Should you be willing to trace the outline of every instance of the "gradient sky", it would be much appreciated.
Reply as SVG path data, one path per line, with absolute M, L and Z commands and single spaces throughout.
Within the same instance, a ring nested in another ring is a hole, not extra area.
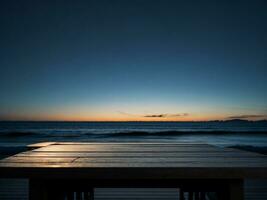
M 205 120 L 238 118 L 247 119 L 265 119 L 267 115 L 267 6 L 266 0 L 236 1 L 200 1 L 144 0 L 53 1 L 3 0 L 0 4 L 0 92 L 0 120 L 138 120 L 184 120 Z

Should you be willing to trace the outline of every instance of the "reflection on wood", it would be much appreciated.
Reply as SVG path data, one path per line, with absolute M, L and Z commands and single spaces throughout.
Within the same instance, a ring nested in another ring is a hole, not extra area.
M 243 180 L 249 178 L 267 178 L 267 157 L 263 155 L 238 150 L 223 148 L 201 143 L 92 143 L 43 143 L 30 146 L 31 151 L 23 152 L 0 161 L 0 177 L 27 178 L 31 178 L 30 191 L 30 195 L 31 199 L 42 199 L 46 196 L 50 197 L 56 195 L 56 199 L 92 199 L 93 188 L 106 187 L 146 187 L 166 188 L 171 187 L 176 188 L 176 196 L 182 199 L 196 199 L 201 200 L 207 198 L 207 192 L 214 192 L 220 199 L 239 200 L 243 200 Z M 97 191 L 94 196 L 97 198 Z

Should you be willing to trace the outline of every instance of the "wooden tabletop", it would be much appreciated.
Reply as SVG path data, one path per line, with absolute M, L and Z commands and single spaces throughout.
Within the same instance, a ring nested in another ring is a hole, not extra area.
M 228 148 L 224 148 L 201 143 L 71 143 L 67 142 L 63 143 L 51 142 L 31 145 L 32 150 L 15 155 L 4 159 L 0 161 L 0 176 L 5 177 L 44 178 L 60 178 L 115 179 L 194 179 L 207 179 L 262 178 L 267 178 L 267 156 L 255 153 L 247 152 Z

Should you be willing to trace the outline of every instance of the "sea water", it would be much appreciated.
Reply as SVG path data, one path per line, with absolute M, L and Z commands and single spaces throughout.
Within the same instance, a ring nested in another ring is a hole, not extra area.
M 231 121 L 193 122 L 0 122 L 0 146 L 18 146 L 47 141 L 79 141 L 122 142 L 130 141 L 137 142 L 202 142 L 221 145 L 244 145 L 267 146 L 267 121 L 253 122 L 238 120 L 233 120 Z

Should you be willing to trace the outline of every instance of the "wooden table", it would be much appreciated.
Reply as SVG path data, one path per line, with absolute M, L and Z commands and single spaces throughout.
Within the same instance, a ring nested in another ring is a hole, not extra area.
M 30 178 L 30 200 L 36 199 L 40 200 L 51 199 L 93 199 L 93 188 L 100 187 L 172 187 L 179 188 L 181 200 L 187 199 L 205 200 L 207 192 L 215 192 L 218 199 L 225 200 L 239 200 L 243 199 L 243 180 L 249 178 L 267 178 L 267 156 L 249 152 L 227 148 L 223 148 L 201 143 L 67 143 L 69 142 L 61 143 L 52 142 L 54 143 L 45 143 L 30 145 L 31 150 L 7 158 L 0 161 L 0 177 L 17 178 Z

